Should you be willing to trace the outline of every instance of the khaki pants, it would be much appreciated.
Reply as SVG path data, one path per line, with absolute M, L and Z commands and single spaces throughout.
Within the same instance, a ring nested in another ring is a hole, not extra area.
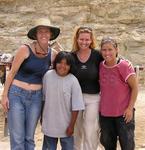
M 99 129 L 100 131 L 99 124 L 99 106 L 100 96 L 96 94 L 83 94 L 85 105 L 85 109 L 84 111 L 80 111 L 76 122 L 74 134 L 74 150 L 97 150 L 97 148 L 99 144 Z

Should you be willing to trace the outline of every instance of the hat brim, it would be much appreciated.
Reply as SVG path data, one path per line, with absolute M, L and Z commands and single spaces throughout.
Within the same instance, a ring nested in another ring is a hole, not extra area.
M 48 27 L 49 28 L 52 35 L 51 36 L 50 41 L 56 39 L 60 33 L 60 29 L 56 27 L 48 26 L 41 25 L 37 26 L 33 28 L 30 29 L 27 34 L 27 37 L 33 40 L 37 40 L 36 36 L 37 30 L 37 28 L 41 26 Z

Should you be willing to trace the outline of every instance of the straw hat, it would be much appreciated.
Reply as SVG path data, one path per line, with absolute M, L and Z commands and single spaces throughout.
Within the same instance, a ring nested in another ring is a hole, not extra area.
M 37 39 L 36 36 L 37 28 L 41 26 L 48 27 L 50 30 L 52 34 L 50 40 L 52 40 L 56 39 L 60 32 L 60 29 L 57 27 L 52 26 L 49 19 L 44 18 L 40 18 L 42 19 L 38 19 L 35 23 L 35 26 L 29 30 L 27 34 L 28 38 L 33 39 L 31 40 L 36 40 Z

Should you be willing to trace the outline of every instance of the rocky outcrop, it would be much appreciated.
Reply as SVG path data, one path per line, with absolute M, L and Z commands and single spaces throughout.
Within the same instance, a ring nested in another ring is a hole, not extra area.
M 109 35 L 115 37 L 118 41 L 120 49 L 120 53 L 133 62 L 134 65 L 141 65 L 145 66 L 145 4 L 145 0 L 77 0 L 79 1 L 73 0 L 30 0 L 0 0 L 0 51 L 15 52 L 19 45 L 28 41 L 29 41 L 26 36 L 28 29 L 30 29 L 33 24 L 34 19 L 41 17 L 49 17 L 52 23 L 61 27 L 61 33 L 58 40 L 66 50 L 71 50 L 73 32 L 75 27 L 81 25 L 91 26 L 94 30 L 96 35 L 96 40 L 98 41 L 98 45 L 103 36 Z

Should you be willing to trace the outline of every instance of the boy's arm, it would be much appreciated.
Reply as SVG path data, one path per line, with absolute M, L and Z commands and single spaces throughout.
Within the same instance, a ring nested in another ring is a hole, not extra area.
M 135 75 L 131 75 L 127 80 L 127 82 L 129 86 L 131 89 L 131 95 L 128 107 L 127 108 L 124 113 L 124 115 L 126 123 L 130 122 L 133 116 L 133 109 L 135 104 L 136 98 L 137 100 L 138 91 L 138 87 L 137 80 Z
M 43 77 L 42 82 L 42 91 L 43 95 L 42 100 L 41 112 L 40 117 L 40 124 L 42 125 L 43 111 L 45 103 L 45 99 L 46 87 L 46 77 L 47 79 L 46 75 L 46 73 Z
M 73 132 L 74 132 L 74 128 L 75 124 L 78 114 L 79 111 L 72 111 L 71 116 L 71 120 L 69 125 L 66 131 L 67 136 L 72 136 Z
M 42 126 L 42 119 L 43 115 L 42 117 L 43 113 L 43 110 L 45 102 L 46 101 L 42 101 L 42 104 L 40 117 L 40 123 Z

